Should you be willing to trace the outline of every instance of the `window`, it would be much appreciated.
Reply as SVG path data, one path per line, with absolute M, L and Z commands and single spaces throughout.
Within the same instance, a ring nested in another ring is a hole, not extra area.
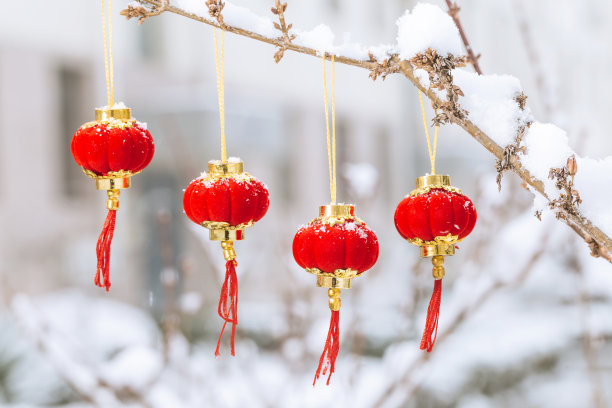
M 61 66 L 57 71 L 58 93 L 59 130 L 61 135 L 60 142 L 63 146 L 60 150 L 62 154 L 60 158 L 64 183 L 62 183 L 63 193 L 70 198 L 78 195 L 85 185 L 82 172 L 75 164 L 70 149 L 70 145 L 74 132 L 85 122 L 93 119 L 93 107 L 87 85 L 89 82 L 83 68 L 74 66 Z

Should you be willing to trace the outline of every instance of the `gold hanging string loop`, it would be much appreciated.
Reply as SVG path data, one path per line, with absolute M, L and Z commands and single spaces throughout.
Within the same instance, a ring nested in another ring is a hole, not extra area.
M 112 35 L 112 0 L 108 0 L 108 23 L 107 21 L 105 9 L 105 0 L 101 0 L 101 6 L 102 28 L 104 40 L 104 53 L 105 73 L 106 79 L 107 101 L 109 108 L 114 105 L 114 69 L 113 58 Z M 108 35 L 107 32 L 107 24 L 108 26 Z
M 220 40 L 220 47 L 219 47 L 217 35 L 217 28 L 214 28 L 215 63 L 216 67 L 216 72 L 218 95 L 219 115 L 220 119 L 221 141 L 221 156 L 222 162 L 227 162 L 226 138 L 225 133 L 225 122 L 224 99 L 224 31 L 221 29 Z
M 425 111 L 422 93 L 419 89 L 419 98 L 425 133 L 427 141 L 429 155 L 431 168 L 431 174 L 434 175 L 435 173 L 435 162 L 437 150 L 438 135 L 439 127 L 437 124 L 435 127 L 434 142 L 433 147 L 433 151 L 432 149 Z
M 324 103 L 325 105 L 326 133 L 328 156 L 331 201 L 332 205 L 336 203 L 336 142 L 335 119 L 335 56 L 331 54 L 332 72 L 332 123 L 331 138 L 330 135 L 329 113 L 328 100 L 328 96 L 326 74 L 326 55 L 324 54 L 322 58 L 323 66 Z
M 332 160 L 333 168 L 333 180 L 332 203 L 335 204 L 336 202 L 337 180 L 336 163 L 336 131 L 335 108 L 335 57 L 333 54 L 331 57 L 332 73 L 332 152 L 333 162 Z

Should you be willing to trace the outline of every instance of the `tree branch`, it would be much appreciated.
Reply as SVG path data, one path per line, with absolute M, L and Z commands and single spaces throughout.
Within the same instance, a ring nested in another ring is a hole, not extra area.
M 551 201 L 545 192 L 542 180 L 533 177 L 527 170 L 523 168 L 517 155 L 504 155 L 505 147 L 500 146 L 477 126 L 466 117 L 449 117 L 448 121 L 455 123 L 461 127 L 499 160 L 507 160 L 507 169 L 516 173 L 534 191 Z M 313 56 L 321 56 L 317 50 L 295 44 L 291 42 L 287 43 L 284 37 L 272 38 L 238 27 L 234 27 L 218 21 L 205 18 L 188 12 L 174 6 L 165 4 L 163 0 L 140 0 L 143 4 L 146 3 L 158 8 L 163 7 L 164 11 L 168 11 L 224 30 L 233 33 L 273 45 L 279 48 Z M 395 72 L 400 72 L 429 98 L 434 106 L 443 106 L 447 101 L 441 100 L 433 89 L 426 89 L 414 75 L 414 68 L 409 61 L 401 60 L 396 56 L 392 56 L 382 63 L 372 59 L 365 61 L 336 54 L 335 61 L 344 64 L 364 68 L 372 72 L 391 74 Z M 563 208 L 557 208 L 557 217 L 571 227 L 591 248 L 591 254 L 596 257 L 602 257 L 612 264 L 612 239 L 583 216 L 572 213 Z M 326 54 L 326 58 L 331 58 L 331 55 Z
M 478 62 L 480 55 L 476 56 L 468 40 L 458 16 L 458 13 L 460 9 L 457 5 L 457 2 L 453 3 L 449 0 L 445 0 L 448 8 L 448 13 L 453 20 L 458 30 L 463 43 L 466 49 L 470 63 L 473 65 L 475 71 L 480 75 L 482 75 Z

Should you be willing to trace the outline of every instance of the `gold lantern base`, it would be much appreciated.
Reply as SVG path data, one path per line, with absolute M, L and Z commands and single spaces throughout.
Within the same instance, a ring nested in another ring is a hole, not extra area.
M 89 177 L 95 180 L 95 185 L 97 190 L 117 190 L 129 188 L 131 185 L 131 177 L 139 173 L 140 172 L 134 173 L 127 171 L 108 172 L 106 175 L 99 175 L 87 169 L 83 168 L 83 172 Z
M 351 289 L 351 279 L 347 278 L 340 278 L 333 276 L 317 275 L 317 287 L 335 288 L 342 289 Z
M 430 257 L 442 255 L 443 256 L 451 256 L 455 254 L 455 244 L 436 244 L 432 245 L 426 245 L 420 246 L 420 257 Z
M 331 273 L 324 272 L 317 268 L 306 268 L 306 271 L 317 276 L 317 286 L 320 287 L 344 289 L 350 289 L 352 279 L 358 276 L 358 271 L 350 269 L 338 269 Z
M 209 239 L 215 241 L 234 241 L 243 240 L 245 236 L 245 233 L 243 229 L 211 229 L 209 232 Z

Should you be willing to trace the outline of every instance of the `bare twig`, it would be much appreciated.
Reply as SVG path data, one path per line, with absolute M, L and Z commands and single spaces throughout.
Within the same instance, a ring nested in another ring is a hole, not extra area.
M 533 267 L 546 251 L 547 242 L 549 238 L 550 234 L 544 234 L 544 241 L 538 250 L 534 252 L 523 268 L 516 276 L 513 280 L 507 282 L 499 281 L 490 284 L 487 289 L 482 291 L 479 297 L 472 302 L 464 306 L 458 313 L 454 315 L 453 320 L 438 335 L 436 341 L 436 347 L 438 347 L 450 337 L 466 321 L 468 316 L 472 315 L 482 308 L 494 295 L 503 290 L 515 288 L 521 285 L 525 280 L 533 269 Z M 402 376 L 392 382 L 381 392 L 379 397 L 373 405 L 375 407 L 382 407 L 390 396 L 400 389 L 405 401 L 397 406 L 406 406 L 408 402 L 420 385 L 409 382 L 415 372 L 429 361 L 432 353 L 421 353 L 407 368 Z
M 480 75 L 482 75 L 482 73 L 478 63 L 478 59 L 480 58 L 480 54 L 476 56 L 468 40 L 464 31 L 458 15 L 460 8 L 458 7 L 456 2 L 452 2 L 449 0 L 445 0 L 448 8 L 448 13 L 453 20 L 458 30 L 462 40 L 467 52 L 469 61 L 473 66 L 475 71 Z
M 171 222 L 170 213 L 165 209 L 160 209 L 157 214 L 157 220 L 159 247 L 159 253 L 162 261 L 163 269 L 160 276 L 163 289 L 163 304 L 162 327 L 163 349 L 164 360 L 167 364 L 169 360 L 171 343 L 179 331 L 180 321 L 178 302 L 180 274 L 174 260 L 174 249 L 171 236 Z
M 435 89 L 426 89 L 414 74 L 414 66 L 408 61 L 400 61 L 396 55 L 389 58 L 386 67 L 378 62 L 360 60 L 340 55 L 334 58 L 336 62 L 358 67 L 364 68 L 371 72 L 376 69 L 400 72 L 428 97 L 434 106 L 443 106 L 447 101 L 441 100 Z M 559 219 L 572 227 L 590 246 L 595 245 L 599 250 L 591 252 L 595 256 L 600 256 L 612 263 L 612 239 L 586 218 L 567 213 L 562 209 L 558 210 L 563 214 Z M 286 46 L 286 49 L 313 56 L 320 56 L 317 50 L 292 43 L 286 44 L 283 38 L 270 38 L 246 29 L 226 25 L 222 22 L 212 20 L 187 12 L 179 8 L 169 5 L 165 10 L 240 35 L 280 47 Z M 451 122 L 455 123 L 461 127 L 499 160 L 504 159 L 504 147 L 500 146 L 477 126 L 466 117 L 458 117 L 454 116 L 447 119 Z M 512 155 L 508 160 L 510 168 L 535 192 L 550 200 L 545 191 L 542 181 L 532 176 L 527 170 L 523 168 L 517 155 Z M 161 5 L 161 0 L 140 0 L 157 7 Z M 219 1 L 209 0 L 216 4 L 224 4 Z M 332 58 L 329 53 L 325 58 Z
M 536 89 L 542 103 L 544 118 L 549 121 L 553 113 L 553 107 L 549 95 L 545 72 L 543 68 L 539 53 L 534 44 L 532 32 L 522 0 L 514 0 L 513 2 L 522 42 L 525 48 L 535 80 Z
M 598 366 L 598 355 L 597 344 L 600 339 L 592 333 L 589 322 L 591 313 L 591 305 L 590 298 L 585 280 L 586 278 L 583 266 L 577 256 L 577 252 L 573 250 L 568 251 L 571 255 L 569 260 L 570 264 L 569 270 L 573 270 L 577 272 L 579 276 L 580 282 L 578 286 L 578 301 L 580 309 L 580 317 L 582 332 L 582 347 L 588 373 L 591 384 L 592 406 L 596 408 L 603 408 L 606 406 L 605 401 L 604 387 L 600 370 Z M 572 249 L 576 245 L 574 241 L 568 242 Z
M 282 35 L 283 45 L 278 47 L 277 51 L 274 55 L 275 62 L 278 63 L 282 58 L 286 49 L 291 42 L 297 36 L 294 34 L 289 34 L 289 30 L 292 28 L 292 24 L 287 25 L 285 20 L 284 13 L 287 8 L 287 3 L 281 3 L 280 0 L 275 0 L 276 6 L 271 8 L 271 12 L 276 15 L 277 15 L 279 19 L 279 23 L 274 22 L 274 26 L 277 30 L 281 31 Z

